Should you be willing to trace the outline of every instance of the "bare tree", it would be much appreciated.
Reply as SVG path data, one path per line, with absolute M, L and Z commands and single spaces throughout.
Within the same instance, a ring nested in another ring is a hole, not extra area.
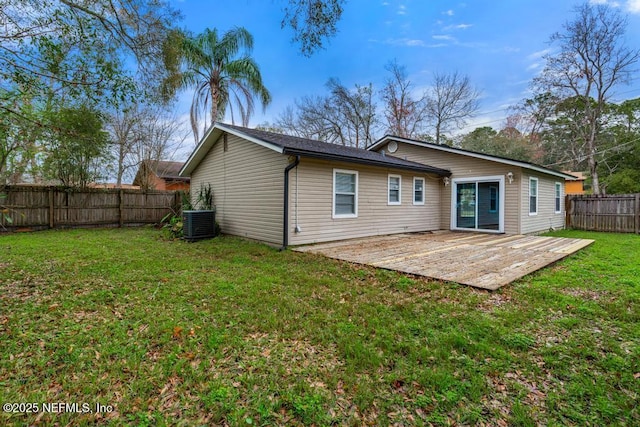
M 115 167 L 117 187 L 120 187 L 124 178 L 132 178 L 132 172 L 140 167 L 143 162 L 153 165 L 162 160 L 171 160 L 177 151 L 182 147 L 189 132 L 185 130 L 184 125 L 174 114 L 156 106 L 134 104 L 122 111 L 115 112 L 110 118 L 107 127 L 111 137 L 112 150 L 116 161 Z M 141 185 L 145 187 L 144 181 Z
M 303 137 L 322 140 L 331 143 L 364 148 L 373 142 L 377 123 L 376 108 L 373 98 L 373 88 L 371 84 L 364 86 L 356 85 L 354 90 L 349 90 L 336 79 L 330 79 L 327 84 L 330 94 L 326 96 L 304 97 L 295 102 L 295 108 L 287 107 L 278 119 L 276 125 L 287 133 Z
M 424 132 L 427 116 L 427 104 L 426 93 L 416 100 L 412 94 L 413 84 L 408 80 L 405 67 L 399 65 L 395 59 L 386 65 L 385 69 L 391 74 L 386 81 L 384 87 L 381 91 L 381 96 L 384 107 L 384 114 L 386 121 L 386 132 L 400 137 L 413 138 Z
M 373 101 L 373 87 L 371 84 L 363 86 L 356 84 L 354 90 L 350 90 L 340 83 L 338 79 L 333 78 L 328 81 L 327 86 L 331 93 L 330 99 L 338 113 L 337 115 L 341 120 L 346 129 L 346 136 L 351 144 L 342 144 L 345 145 L 353 145 L 356 147 L 365 148 L 373 142 L 373 131 L 376 124 L 376 107 Z
M 640 57 L 640 50 L 628 48 L 624 43 L 627 21 L 620 13 L 606 5 L 594 5 L 588 2 L 576 8 L 576 18 L 564 25 L 564 31 L 551 35 L 551 43 L 559 43 L 560 53 L 546 56 L 546 67 L 540 76 L 534 80 L 534 85 L 539 93 L 551 92 L 557 95 L 560 99 L 575 98 L 583 109 L 577 120 L 569 121 L 574 131 L 580 138 L 582 152 L 587 161 L 592 180 L 593 192 L 599 195 L 601 191 L 598 173 L 598 147 L 601 143 L 602 120 L 613 88 L 630 81 L 633 66 Z
M 130 169 L 136 166 L 136 162 L 131 159 L 137 145 L 141 143 L 142 134 L 140 130 L 144 116 L 138 104 L 134 104 L 123 110 L 116 110 L 109 118 L 106 124 L 107 131 L 109 132 L 114 157 L 116 161 L 115 169 L 116 177 L 116 186 L 120 188 L 124 176 Z
M 317 139 L 331 143 L 343 145 L 349 145 L 350 143 L 345 133 L 339 111 L 332 102 L 330 97 L 310 96 L 306 96 L 294 102 L 296 110 L 291 117 L 291 112 L 285 111 L 290 116 L 278 122 L 290 133 L 303 137 L 313 139 Z M 287 122 L 294 125 L 285 126 Z
M 433 84 L 428 94 L 427 108 L 428 114 L 435 131 L 435 143 L 439 145 L 442 134 L 449 130 L 454 126 L 461 129 L 466 124 L 467 120 L 475 114 L 479 106 L 478 100 L 480 92 L 472 86 L 468 76 L 463 76 L 455 72 L 451 74 L 434 73 Z

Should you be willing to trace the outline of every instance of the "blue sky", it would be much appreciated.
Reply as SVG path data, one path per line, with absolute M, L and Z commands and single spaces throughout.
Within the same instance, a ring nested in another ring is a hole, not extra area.
M 184 12 L 182 26 L 196 33 L 207 27 L 225 31 L 235 26 L 243 26 L 253 34 L 255 41 L 253 55 L 261 68 L 265 84 L 272 94 L 273 101 L 264 113 L 259 108 L 251 120 L 251 127 L 266 121 L 274 121 L 283 109 L 302 96 L 326 94 L 325 84 L 329 78 L 336 77 L 347 86 L 372 83 L 376 89 L 382 88 L 386 76 L 385 65 L 394 58 L 406 68 L 410 79 L 419 92 L 427 87 L 434 72 L 458 72 L 468 75 L 471 81 L 482 93 L 479 114 L 471 122 L 467 130 L 480 126 L 501 127 L 509 107 L 528 96 L 529 84 L 544 64 L 542 57 L 551 47 L 548 42 L 551 33 L 562 30 L 562 25 L 572 18 L 572 11 L 579 1 L 547 0 L 438 1 L 433 0 L 347 0 L 336 36 L 328 42 L 325 49 L 308 58 L 299 53 L 298 46 L 291 43 L 291 30 L 279 28 L 286 0 L 172 0 L 174 6 Z M 628 14 L 627 44 L 632 47 L 640 48 L 640 0 L 608 2 Z M 617 88 L 615 100 L 640 97 L 640 73 L 633 85 Z M 181 98 L 178 114 L 188 115 L 191 94 L 186 92 Z M 603 4 L 608 0 L 595 0 Z

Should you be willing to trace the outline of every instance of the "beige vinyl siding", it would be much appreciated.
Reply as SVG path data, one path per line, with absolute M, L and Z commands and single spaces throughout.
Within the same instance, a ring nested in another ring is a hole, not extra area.
M 339 162 L 302 158 L 300 164 L 290 172 L 290 199 L 289 244 L 295 245 L 405 232 L 429 231 L 439 229 L 440 219 L 440 206 L 439 181 L 436 176 L 393 169 Z M 358 172 L 358 218 L 332 218 L 333 208 L 333 177 L 334 169 Z M 401 205 L 387 205 L 389 174 L 401 175 Z M 413 205 L 413 176 L 425 178 L 425 205 Z M 300 227 L 301 232 L 295 233 L 296 224 Z
M 519 184 L 521 172 L 519 167 L 507 165 L 487 160 L 469 157 L 461 154 L 449 153 L 415 145 L 398 142 L 398 150 L 392 154 L 394 156 L 440 168 L 452 171 L 451 179 L 490 176 L 505 175 L 505 202 L 504 233 L 516 234 L 520 232 L 521 205 L 520 201 L 521 197 Z M 442 206 L 440 228 L 448 231 L 451 227 L 451 200 L 453 189 L 453 185 L 445 186 L 441 179 L 439 183 Z M 507 172 L 513 172 L 515 181 L 510 185 L 506 177 Z M 386 145 L 379 148 L 386 150 Z
M 522 229 L 521 233 L 528 234 L 543 232 L 547 231 L 551 228 L 563 228 L 565 219 L 564 214 L 564 185 L 561 185 L 561 209 L 560 213 L 555 213 L 555 182 L 561 182 L 558 178 L 541 174 L 531 173 L 524 173 L 519 187 L 523 195 L 521 208 L 522 216 L 521 220 L 522 224 Z M 538 211 L 536 215 L 529 215 L 529 177 L 538 178 Z
M 227 135 L 227 149 L 224 153 L 223 137 L 219 138 L 206 156 L 193 172 L 191 178 L 191 195 L 194 200 L 202 184 L 211 184 L 216 208 L 216 220 L 220 225 L 223 233 L 259 240 L 277 245 L 282 243 L 283 221 L 283 184 L 284 170 L 288 162 L 287 157 L 272 150 L 232 135 Z

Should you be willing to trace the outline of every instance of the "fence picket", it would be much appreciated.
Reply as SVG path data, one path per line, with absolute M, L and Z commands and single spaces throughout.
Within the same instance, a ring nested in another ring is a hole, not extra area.
M 640 234 L 640 193 L 638 194 L 608 195 L 566 195 L 566 202 L 567 209 L 566 216 L 566 224 L 568 228 L 596 231 L 601 231 Z
M 179 209 L 179 198 L 174 191 L 115 189 L 69 189 L 47 186 L 4 186 L 2 192 L 7 195 L 3 202 L 3 207 L 8 208 L 12 223 L 3 225 L 9 230 L 22 229 L 38 229 L 76 227 L 137 225 L 159 223 L 164 216 Z

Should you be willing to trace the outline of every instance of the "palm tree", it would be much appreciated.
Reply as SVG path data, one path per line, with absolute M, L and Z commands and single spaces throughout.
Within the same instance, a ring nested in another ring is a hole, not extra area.
M 250 56 L 253 45 L 253 36 L 244 28 L 240 27 L 228 31 L 220 38 L 216 29 L 207 29 L 202 33 L 193 38 L 184 38 L 181 47 L 181 59 L 183 70 L 178 84 L 180 88 L 193 87 L 195 90 L 190 111 L 191 123 L 195 139 L 199 141 L 198 126 L 204 115 L 204 131 L 208 126 L 206 114 L 210 113 L 211 124 L 223 119 L 229 106 L 232 122 L 235 123 L 233 105 L 237 106 L 243 126 L 247 126 L 250 117 L 254 111 L 254 100 L 258 97 L 264 109 L 271 102 L 271 95 L 264 85 L 258 65 Z

